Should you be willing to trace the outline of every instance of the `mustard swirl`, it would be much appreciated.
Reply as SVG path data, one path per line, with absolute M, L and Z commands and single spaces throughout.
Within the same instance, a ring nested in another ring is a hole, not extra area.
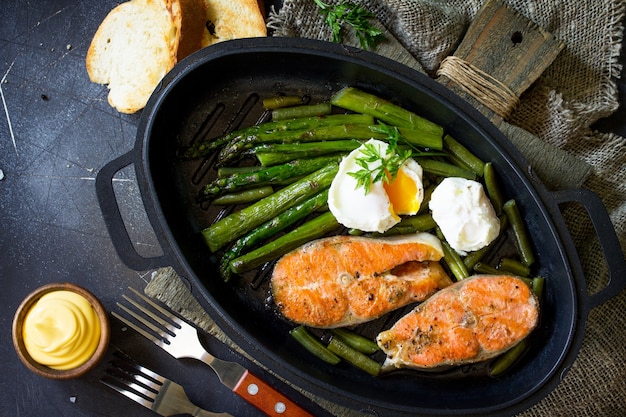
M 51 292 L 44 295 L 32 306 L 25 318 L 23 325 L 23 337 L 25 346 L 28 353 L 34 360 L 41 364 L 57 370 L 65 370 L 75 368 L 86 362 L 94 353 L 99 342 L 101 329 L 97 315 L 89 301 L 79 294 L 71 291 L 60 290 Z

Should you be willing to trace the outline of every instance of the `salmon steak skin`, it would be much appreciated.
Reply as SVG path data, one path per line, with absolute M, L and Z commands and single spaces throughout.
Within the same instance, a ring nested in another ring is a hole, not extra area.
M 438 262 L 443 256 L 441 242 L 433 235 L 426 233 L 418 233 L 410 235 L 381 238 L 375 238 L 341 235 L 311 241 L 280 258 L 275 265 L 271 280 L 271 289 L 274 302 L 283 316 L 294 322 L 316 328 L 334 328 L 354 325 L 373 320 L 391 311 L 415 302 L 422 301 L 440 289 L 453 283 Z
M 383 370 L 387 371 L 398 368 L 426 369 L 449 365 L 460 365 L 488 360 L 512 348 L 530 334 L 537 325 L 539 318 L 539 302 L 528 284 L 518 277 L 503 275 L 475 275 L 453 284 L 435 294 L 396 322 L 391 329 L 381 332 L 377 337 L 377 343 L 387 356 L 383 365 Z

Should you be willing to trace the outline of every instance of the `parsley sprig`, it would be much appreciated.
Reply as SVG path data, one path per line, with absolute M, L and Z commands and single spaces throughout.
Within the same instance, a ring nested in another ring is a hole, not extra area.
M 361 155 L 354 161 L 362 168 L 354 172 L 348 172 L 349 175 L 356 179 L 357 183 L 355 188 L 364 188 L 365 194 L 369 193 L 372 184 L 377 182 L 390 183 L 396 178 L 398 171 L 404 162 L 413 155 L 411 149 L 402 151 L 398 147 L 398 143 L 401 138 L 397 127 L 381 124 L 372 129 L 377 132 L 388 134 L 388 145 L 386 150 L 383 155 L 378 147 L 372 143 L 365 143 L 363 149 L 360 150 Z M 370 165 L 379 162 L 374 168 L 370 168 Z
M 333 5 L 327 4 L 319 0 L 314 0 L 324 17 L 327 24 L 331 29 L 333 34 L 332 41 L 337 43 L 341 43 L 343 38 L 342 33 L 342 26 L 346 24 L 352 27 L 355 31 L 358 40 L 362 48 L 367 49 L 372 48 L 384 38 L 383 31 L 375 27 L 370 23 L 369 19 L 375 17 L 374 14 L 368 11 L 362 7 L 349 1 L 342 0 L 339 4 Z

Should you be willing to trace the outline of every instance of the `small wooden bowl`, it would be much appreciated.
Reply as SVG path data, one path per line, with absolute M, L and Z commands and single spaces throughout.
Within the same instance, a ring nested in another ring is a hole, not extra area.
M 107 351 L 110 338 L 110 325 L 107 313 L 104 307 L 97 297 L 87 290 L 77 285 L 70 283 L 52 283 L 43 286 L 30 293 L 22 302 L 19 306 L 14 317 L 12 328 L 12 337 L 14 346 L 20 360 L 33 372 L 45 378 L 60 380 L 75 378 L 80 377 L 95 367 L 100 361 Z M 23 325 L 26 315 L 33 306 L 44 294 L 61 290 L 72 291 L 86 298 L 94 308 L 100 323 L 101 332 L 99 344 L 90 359 L 78 367 L 66 370 L 57 370 L 38 363 L 29 355 L 25 347 L 23 336 Z

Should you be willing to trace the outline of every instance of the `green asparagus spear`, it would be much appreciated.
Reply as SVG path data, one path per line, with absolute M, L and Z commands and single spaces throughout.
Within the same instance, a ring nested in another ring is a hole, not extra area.
M 233 273 L 242 273 L 258 267 L 264 263 L 275 259 L 311 240 L 319 238 L 332 231 L 338 228 L 339 224 L 331 212 L 326 212 L 261 247 L 260 247 L 237 258 L 230 262 L 230 268 Z
M 327 166 L 278 191 L 273 194 L 218 221 L 202 231 L 203 236 L 211 251 L 215 252 L 227 244 L 244 235 L 253 229 L 293 206 L 324 189 L 329 187 L 338 170 L 338 163 L 332 163 Z
M 363 141 L 371 139 L 389 140 L 390 136 L 388 130 L 381 129 L 381 125 L 351 124 L 337 125 L 321 126 L 307 129 L 283 131 L 261 132 L 257 134 L 236 138 L 227 143 L 221 150 L 217 159 L 218 165 L 224 165 L 238 159 L 242 153 L 260 144 L 273 143 L 303 143 L 310 142 L 356 140 Z M 405 139 L 409 144 L 426 148 L 442 149 L 442 138 L 431 134 L 424 134 L 420 131 L 409 128 L 400 128 L 398 132 L 400 137 Z
M 228 281 L 232 275 L 229 265 L 231 261 L 241 255 L 243 251 L 256 245 L 260 242 L 271 237 L 317 210 L 325 206 L 327 202 L 328 194 L 328 190 L 324 190 L 318 194 L 299 204 L 285 211 L 252 231 L 245 236 L 237 240 L 222 257 L 220 261 L 220 274 L 225 281 Z
M 333 95 L 331 99 L 333 105 L 360 113 L 369 114 L 385 123 L 399 127 L 415 129 L 436 134 L 442 138 L 444 129 L 440 126 L 410 111 L 381 98 L 353 87 L 346 87 Z
M 292 154 L 296 153 L 311 156 L 317 156 L 322 153 L 328 154 L 329 153 L 344 152 L 353 150 L 360 146 L 362 142 L 355 140 L 338 140 L 336 141 L 325 141 L 298 143 L 276 143 L 259 145 L 252 149 L 252 154 L 267 153 L 288 153 Z
M 226 167 L 220 167 L 217 171 L 217 178 L 223 178 L 228 177 L 235 174 L 247 174 L 258 171 L 259 171 L 265 168 L 261 166 L 230 166 Z M 287 162 L 289 161 L 284 161 Z
M 269 166 L 278 164 L 301 158 L 308 158 L 337 153 L 347 153 L 359 147 L 362 142 L 355 140 L 339 140 L 335 141 L 325 141 L 302 143 L 276 143 L 259 145 L 251 149 L 250 153 L 254 154 L 263 166 Z
M 279 96 L 269 97 L 262 100 L 263 106 L 265 109 L 270 110 L 287 107 L 295 106 L 303 104 L 303 99 L 299 96 L 289 96 L 281 95 Z
M 243 189 L 263 185 L 270 185 L 291 178 L 309 174 L 333 162 L 340 162 L 340 158 L 336 156 L 322 157 L 308 159 L 300 159 L 283 164 L 270 167 L 246 174 L 234 174 L 230 176 L 222 178 L 217 178 L 203 187 L 198 196 L 199 201 L 206 201 L 218 195 Z
M 271 166 L 278 165 L 297 159 L 301 157 L 301 155 L 297 153 L 257 153 L 256 156 L 258 161 L 262 166 L 267 167 Z
M 348 124 L 374 124 L 374 119 L 371 115 L 359 114 L 336 114 L 319 117 L 311 117 L 268 122 L 236 130 L 225 135 L 196 143 L 181 151 L 181 156 L 186 159 L 191 159 L 203 157 L 209 154 L 213 151 L 232 141 L 263 133 L 296 130 L 310 129 L 315 127 Z
M 371 138 L 383 139 L 388 138 L 386 134 L 374 132 L 371 125 L 359 124 L 346 124 L 340 125 L 321 126 L 307 129 L 285 131 L 261 132 L 257 134 L 238 138 L 227 143 L 221 150 L 217 159 L 217 163 L 221 165 L 227 164 L 238 159 L 243 152 L 257 145 L 265 143 L 282 143 L 309 142 L 353 139 L 360 140 L 367 140 Z
M 225 144 L 218 155 L 217 162 L 220 165 L 225 165 L 237 160 L 243 152 L 248 150 L 260 144 L 269 143 L 280 143 L 309 142 L 325 140 L 368 139 L 372 137 L 372 133 L 368 125 L 356 124 L 321 126 L 303 129 L 286 131 L 282 131 L 260 132 L 256 134 L 242 137 L 238 137 Z
M 301 105 L 290 107 L 277 108 L 272 111 L 272 120 L 275 121 L 299 118 L 305 117 L 322 116 L 329 115 L 332 110 L 331 103 L 327 102 L 325 103 L 321 103 L 306 105 Z
M 212 200 L 211 203 L 215 205 L 231 205 L 244 204 L 254 202 L 259 200 L 273 193 L 273 188 L 270 186 L 263 186 L 255 188 L 223 195 Z

